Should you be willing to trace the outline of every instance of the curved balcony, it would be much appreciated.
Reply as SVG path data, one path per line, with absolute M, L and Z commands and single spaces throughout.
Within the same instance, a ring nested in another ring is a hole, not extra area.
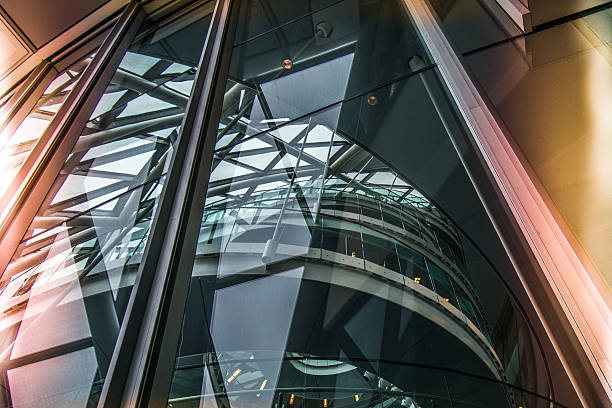
M 243 214 L 241 220 L 248 223 L 259 217 L 254 226 L 235 236 L 233 240 L 225 245 L 223 231 L 229 231 L 223 220 L 230 224 L 234 222 L 234 217 L 226 217 L 209 208 L 208 217 L 220 220 L 208 226 L 208 235 L 201 232 L 194 276 L 218 275 L 220 258 L 225 257 L 226 262 L 231 258 L 231 273 L 265 274 L 267 265 L 274 263 L 276 268 L 283 269 L 285 263 L 292 266 L 298 258 L 305 263 L 303 278 L 346 287 L 381 297 L 424 316 L 462 340 L 483 361 L 497 380 L 504 380 L 504 369 L 491 343 L 481 306 L 463 266 L 460 253 L 452 260 L 444 254 L 434 232 L 430 231 L 429 239 L 424 231 L 430 224 L 425 222 L 427 211 L 401 206 L 394 224 L 388 221 L 389 209 L 383 205 L 378 215 L 374 213 L 371 199 L 364 203 L 345 205 L 343 211 L 330 209 L 331 204 L 336 207 L 352 197 L 339 197 L 335 192 L 323 194 L 321 214 L 311 227 L 309 236 L 305 238 L 302 226 L 303 214 L 299 209 L 287 209 L 283 221 L 283 238 L 276 248 L 274 261 L 265 263 L 262 257 L 268 240 L 273 234 L 277 217 L 254 215 L 250 218 Z M 260 201 L 255 198 L 242 208 L 251 212 L 272 211 L 282 203 L 269 191 Z M 397 225 L 398 221 L 414 223 L 410 230 Z M 235 213 L 243 209 L 226 209 L 218 211 Z M 334 195 L 336 201 L 326 199 Z M 407 293 L 415 296 L 406 297 Z

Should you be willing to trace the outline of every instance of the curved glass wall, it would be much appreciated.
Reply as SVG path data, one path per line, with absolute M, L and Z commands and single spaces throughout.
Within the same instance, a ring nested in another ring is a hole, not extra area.
M 170 407 L 401 407 L 414 408 L 555 407 L 548 363 L 527 314 L 514 293 L 522 288 L 510 260 L 486 212 L 466 162 L 475 158 L 463 125 L 447 96 L 436 67 L 400 0 L 247 0 L 233 3 L 238 17 L 215 143 L 203 211 L 192 270 L 185 270 L 191 277 L 183 317 L 181 285 L 159 289 L 160 300 L 137 284 L 143 261 L 156 261 L 161 254 L 146 250 L 159 202 L 176 199 L 162 195 L 166 181 L 181 173 L 168 172 L 181 138 L 181 126 L 188 104 L 205 93 L 200 83 L 192 98 L 192 89 L 210 23 L 211 2 L 191 4 L 166 19 L 148 19 L 141 27 L 80 134 L 75 136 L 71 151 L 0 280 L 0 340 L 2 403 L 8 406 L 95 406 L 105 381 L 124 377 L 107 376 L 112 356 L 131 352 L 131 337 L 116 348 L 120 329 L 140 327 L 138 319 L 155 309 L 162 316 L 152 335 L 171 332 L 168 319 L 183 318 L 169 399 L 160 399 Z M 81 71 L 70 72 L 69 79 L 45 94 L 31 116 L 51 117 Z M 141 294 L 152 304 L 129 310 L 128 303 Z M 156 266 L 143 277 L 163 280 L 166 272 Z M 438 12 L 452 19 L 448 6 L 436 1 Z M 198 148 L 209 140 L 193 139 L 200 144 L 193 157 L 208 160 Z M 155 347 L 138 355 L 157 360 Z M 487 10 L 474 3 L 471 13 L 481 15 Z M 511 32 L 495 30 L 494 38 L 506 38 Z M 153 364 L 145 372 L 169 373 Z M 472 32 L 491 32 L 490 26 L 477 26 Z M 193 186 L 175 198 L 182 204 Z M 478 46 L 482 39 L 469 37 L 469 47 Z M 168 299 L 172 315 L 162 310 Z
M 529 406 L 542 408 L 553 406 L 547 399 L 513 387 L 508 387 L 485 378 L 474 377 L 442 369 L 387 362 L 380 362 L 376 371 L 393 378 L 395 383 L 371 371 L 372 367 L 360 362 L 347 362 L 294 353 L 287 353 L 281 363 L 279 378 L 276 387 L 270 387 L 266 375 L 269 370 L 269 359 L 255 357 L 254 352 L 235 352 L 208 354 L 197 360 L 184 359 L 176 373 L 173 388 L 175 394 L 187 395 L 190 390 L 192 396 L 171 398 L 168 405 L 174 408 L 200 406 L 265 406 L 269 402 L 276 407 L 402 407 L 425 408 L 487 406 L 483 401 L 491 402 L 504 393 L 504 387 L 522 401 L 529 401 Z M 192 386 L 196 379 L 204 383 L 201 389 Z M 473 388 L 466 392 L 465 382 L 470 382 Z M 229 374 L 224 375 L 222 369 Z
M 320 213 L 311 227 L 308 248 L 323 250 L 321 258 L 372 271 L 384 269 L 398 273 L 434 292 L 444 301 L 448 302 L 470 319 L 470 323 L 478 328 L 483 335 L 488 336 L 481 306 L 466 270 L 459 236 L 451 222 L 415 190 L 411 189 L 392 172 L 381 167 L 379 162 L 372 175 L 367 168 L 354 176 L 364 180 L 354 187 L 341 178 L 329 178 L 330 186 L 321 192 Z M 256 254 L 265 251 L 270 237 L 274 236 L 277 226 L 276 214 L 283 210 L 284 199 L 287 193 L 287 188 L 255 193 L 249 202 L 233 206 L 231 200 L 218 202 L 209 206 L 204 217 L 198 253 L 219 253 L 222 249 L 221 243 L 230 238 L 236 243 L 249 244 L 249 249 Z M 300 244 L 302 209 L 295 206 L 285 208 L 286 222 L 277 228 L 283 230 L 277 234 L 285 245 Z M 252 225 L 230 237 L 235 216 Z M 387 177 L 390 183 L 388 187 L 366 181 Z M 267 263 L 281 256 L 277 249 L 275 254 L 265 253 Z M 399 186 L 399 194 L 391 189 L 394 181 Z M 288 255 L 297 248 L 286 247 Z
M 460 373 L 437 368 L 404 364 L 381 363 L 376 371 L 394 378 L 399 383 L 394 383 L 370 371 L 371 366 L 355 361 L 347 362 L 288 352 L 282 361 L 277 386 L 273 387 L 268 386 L 269 359 L 256 357 L 254 353 L 237 351 L 217 354 L 205 354 L 203 358 L 182 360 L 176 372 L 172 391 L 174 395 L 168 402 L 168 406 L 173 408 L 199 406 L 264 406 L 287 407 L 403 407 L 424 408 L 455 407 L 481 407 L 495 401 L 506 392 L 510 392 L 520 401 L 530 401 L 528 406 L 545 408 L 558 406 L 548 400 L 527 391 L 501 384 L 486 378 L 470 376 Z M 203 384 L 201 388 L 194 387 L 198 380 Z M 176 395 L 190 395 L 181 397 Z
M 206 353 L 260 352 L 273 361 L 279 352 L 311 354 L 319 358 L 378 361 L 383 360 L 408 365 L 415 371 L 415 364 L 452 369 L 490 378 L 508 384 L 489 396 L 486 403 L 506 402 L 512 406 L 516 399 L 510 384 L 522 386 L 531 382 L 538 370 L 531 358 L 542 359 L 531 340 L 528 326 L 508 295 L 503 300 L 506 310 L 487 311 L 478 294 L 484 287 L 495 291 L 489 281 L 476 282 L 465 256 L 465 239 L 451 220 L 417 190 L 388 166 L 338 132 L 327 128 L 320 120 L 327 112 L 309 117 L 304 124 L 290 124 L 275 131 L 258 134 L 234 146 L 238 154 L 226 155 L 213 171 L 199 238 L 179 360 L 198 361 Z M 266 286 L 277 280 L 290 287 L 276 289 L 288 304 L 272 306 L 265 298 L 250 304 L 253 298 L 273 296 Z M 267 163 L 269 174 L 253 170 L 234 178 L 243 158 L 253 163 Z M 347 335 L 345 323 L 367 326 L 350 330 L 351 346 L 327 332 L 342 331 L 340 338 Z M 332 317 L 343 309 L 346 315 L 336 326 Z M 214 173 L 229 165 L 236 166 L 233 173 Z M 274 152 L 269 147 L 274 141 L 287 146 Z M 269 317 L 273 321 L 256 328 L 253 324 Z M 294 336 L 310 338 L 315 344 L 296 341 Z M 378 320 L 372 331 L 366 329 L 371 319 Z M 318 306 L 313 305 L 310 299 L 323 296 Z M 507 338 L 512 327 L 518 337 Z M 379 310 L 368 310 L 370 304 L 378 304 Z M 251 333 L 258 339 L 255 346 L 250 339 Z M 459 355 L 451 358 L 446 353 L 451 350 Z M 338 293 L 340 300 L 334 300 L 332 293 Z
M 226 87 L 169 404 L 175 406 L 248 406 L 494 406 L 550 406 L 547 365 L 527 320 L 490 258 L 485 256 L 446 213 L 418 184 L 435 189 L 452 191 L 456 186 L 436 185 L 436 167 L 461 166 L 456 154 L 443 151 L 452 141 L 446 112 L 452 112 L 437 80 L 435 65 L 431 64 L 399 2 L 361 2 L 347 0 L 316 6 L 303 16 L 296 10 L 286 20 L 257 25 L 246 11 L 252 3 L 244 1 L 237 33 L 248 36 L 235 41 Z M 387 147 L 412 157 L 411 146 L 428 145 L 429 162 L 414 173 L 400 173 L 401 161 L 391 166 L 383 149 L 374 148 L 385 138 L 394 138 Z M 438 162 L 452 156 L 453 163 Z

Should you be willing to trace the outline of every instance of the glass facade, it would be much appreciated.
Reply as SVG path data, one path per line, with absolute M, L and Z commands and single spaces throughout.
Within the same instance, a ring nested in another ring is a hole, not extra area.
M 198 61 L 210 20 L 210 10 L 201 7 L 168 23 L 146 20 L 132 41 L 15 253 L 3 276 L 2 354 L 15 366 L 6 372 L 12 406 L 82 406 L 96 404 L 114 349 L 159 197 L 181 120 L 188 101 Z M 34 372 L 42 372 L 47 379 L 45 387 L 31 390 L 29 380 Z M 199 38 L 200 43 L 190 42 L 188 46 L 180 47 L 185 38 Z
M 23 181 L 26 172 L 33 166 L 35 156 L 34 151 L 40 152 L 47 140 L 44 136 L 51 122 L 55 117 L 95 54 L 95 50 L 90 54 L 80 57 L 77 62 L 73 63 L 67 68 L 58 72 L 59 64 L 51 69 L 50 73 L 43 76 L 41 83 L 47 84 L 33 107 L 25 107 L 30 108 L 24 118 L 25 112 L 16 114 L 4 124 L 0 138 L 0 156 L 2 163 L 0 170 L 4 176 L 1 186 L 0 205 L 4 210 L 10 202 L 11 196 Z M 4 220 L 6 213 L 2 212 L 0 219 Z M 8 104 L 8 99 L 1 104 Z
M 493 272 L 472 265 L 487 262 L 473 245 L 467 262 L 464 252 L 465 239 L 452 221 L 424 194 L 386 162 L 384 153 L 369 150 L 371 137 L 387 138 L 393 148 L 404 137 L 409 150 L 414 137 L 451 139 L 439 111 L 448 101 L 434 94 L 437 73 L 400 2 L 386 2 L 365 6 L 358 1 L 335 2 L 265 30 L 248 34 L 233 46 L 187 304 L 169 404 L 189 407 L 211 399 L 238 406 L 326 405 L 342 406 L 360 401 L 366 405 L 414 403 L 416 407 L 468 403 L 445 388 L 414 385 L 404 377 L 419 375 L 414 363 L 464 371 L 547 394 L 545 365 L 526 322 Z M 356 376 L 389 371 L 372 389 L 355 384 L 356 393 L 343 392 L 338 368 L 296 372 L 294 361 L 311 360 L 339 366 Z M 473 400 L 483 404 L 537 404 L 537 397 L 526 400 L 509 386 L 500 386 Z M 244 2 L 236 33 L 248 32 L 261 23 L 250 14 L 255 4 Z M 478 291 L 501 295 L 483 306 Z M 444 372 L 425 370 L 436 383 L 443 384 Z M 397 111 L 402 106 L 415 106 L 413 115 Z M 516 336 L 510 342 L 502 337 L 513 329 Z M 398 395 L 384 395 L 390 386 L 398 391 Z M 486 310 L 504 310 L 497 315 Z
M 61 73 L 47 86 L 35 107 L 13 132 L 10 128 L 4 128 L 2 140 L 6 143 L 2 147 L 2 158 L 3 164 L 2 173 L 8 175 L 4 180 L 9 181 L 13 179 L 26 160 L 57 111 L 69 92 L 73 88 L 82 72 L 91 60 L 92 56 L 86 57 Z M 2 186 L 4 190 L 8 186 Z
M 2 404 L 12 407 L 156 406 L 165 407 L 381 407 L 432 408 L 572 406 L 579 400 L 547 333 L 517 271 L 522 267 L 507 245 L 517 231 L 500 230 L 489 208 L 502 206 L 500 197 L 481 187 L 493 183 L 476 151 L 469 126 L 457 105 L 428 36 L 404 0 L 367 1 L 359 0 L 218 0 L 155 8 L 149 3 L 130 5 L 143 19 L 109 35 L 100 49 L 82 56 L 48 83 L 25 116 L 4 129 L 5 174 L 17 173 L 55 115 L 70 92 L 82 90 L 86 69 L 96 73 L 87 103 L 71 112 L 80 131 L 64 134 L 60 171 L 40 176 L 49 180 L 23 235 L 0 278 L 0 340 Z M 497 2 L 420 0 L 436 14 L 436 22 L 512 132 L 522 132 L 506 102 L 515 82 L 517 51 L 523 58 L 540 38 L 568 29 L 564 24 L 546 27 L 542 3 L 534 19 L 540 25 L 523 31 Z M 606 9 L 572 20 L 605 35 Z M 498 84 L 498 72 L 505 72 L 512 85 Z M 520 71 L 520 76 L 537 75 L 535 65 Z M 15 95 L 4 95 L 0 102 L 9 105 Z M 113 58 L 98 64 L 109 49 Z

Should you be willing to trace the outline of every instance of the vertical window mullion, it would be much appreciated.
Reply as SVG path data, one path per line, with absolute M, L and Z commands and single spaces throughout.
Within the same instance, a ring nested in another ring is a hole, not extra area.
M 191 96 L 187 108 L 160 201 L 154 215 L 151 233 L 139 269 L 138 277 L 128 305 L 125 321 L 119 335 L 119 343 L 115 350 L 100 401 L 99 407 L 132 406 L 166 406 L 188 289 L 210 172 L 218 122 L 221 110 L 225 80 L 231 52 L 235 13 L 230 13 L 231 0 L 218 0 L 201 57 Z

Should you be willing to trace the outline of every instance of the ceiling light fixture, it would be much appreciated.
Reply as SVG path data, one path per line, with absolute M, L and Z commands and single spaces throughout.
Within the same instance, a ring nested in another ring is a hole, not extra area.
M 293 62 L 291 59 L 287 58 L 282 61 L 282 67 L 287 70 L 291 69 L 293 66 Z

